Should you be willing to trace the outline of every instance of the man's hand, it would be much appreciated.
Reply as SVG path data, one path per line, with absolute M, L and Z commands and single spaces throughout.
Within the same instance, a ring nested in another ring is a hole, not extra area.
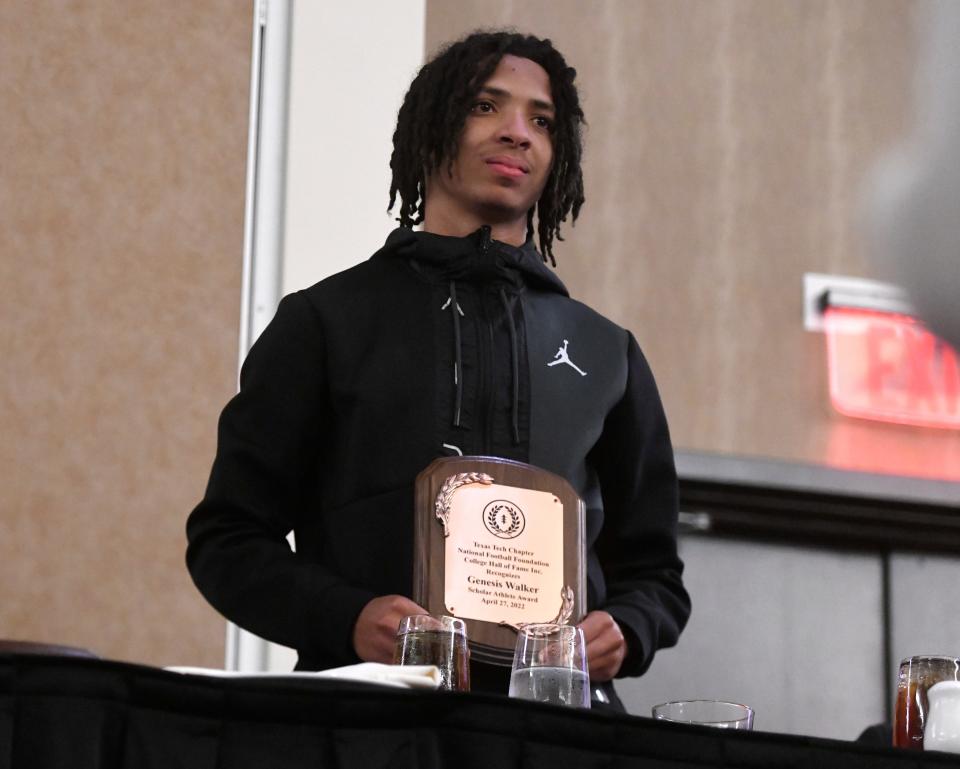
M 355 651 L 361 660 L 391 664 L 393 661 L 396 633 L 400 622 L 405 616 L 417 614 L 428 614 L 427 610 L 402 595 L 388 595 L 375 598 L 367 603 L 361 611 L 354 626 L 352 641 Z
M 593 684 L 612 680 L 620 669 L 627 650 L 626 642 L 622 630 L 610 614 L 604 611 L 594 611 L 587 614 L 580 624 L 584 634 L 590 679 Z

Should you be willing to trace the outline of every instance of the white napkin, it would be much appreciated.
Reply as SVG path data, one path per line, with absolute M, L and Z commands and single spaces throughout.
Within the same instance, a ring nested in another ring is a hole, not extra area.
M 163 668 L 166 670 L 183 674 L 233 678 L 326 678 L 370 682 L 388 686 L 403 688 L 420 688 L 437 689 L 441 681 L 439 668 L 433 665 L 417 666 L 407 665 L 403 666 L 366 662 L 343 667 L 314 672 L 293 672 L 287 673 L 230 671 L 219 669 L 177 666 Z
M 352 680 L 369 681 L 409 688 L 424 688 L 437 689 L 441 683 L 441 674 L 439 668 L 434 665 L 389 665 L 378 663 L 367 662 L 354 665 L 320 671 L 314 674 L 319 677 Z

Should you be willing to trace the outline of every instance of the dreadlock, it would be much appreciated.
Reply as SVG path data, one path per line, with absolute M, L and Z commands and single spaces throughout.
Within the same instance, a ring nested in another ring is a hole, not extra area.
M 445 47 L 417 73 L 399 111 L 390 164 L 392 172 L 388 212 L 392 210 L 398 195 L 400 199 L 398 222 L 404 227 L 412 227 L 424 220 L 426 179 L 446 161 L 448 172 L 457 154 L 460 136 L 473 99 L 481 86 L 491 77 L 503 56 L 508 54 L 534 61 L 548 73 L 556 113 L 553 134 L 553 165 L 536 207 L 537 233 L 542 257 L 556 266 L 552 247 L 554 238 L 561 241 L 560 226 L 571 212 L 574 223 L 584 202 L 581 162 L 583 113 L 574 81 L 576 72 L 548 40 L 506 31 L 478 31 Z M 534 208 L 530 209 L 527 220 L 527 237 L 534 233 Z

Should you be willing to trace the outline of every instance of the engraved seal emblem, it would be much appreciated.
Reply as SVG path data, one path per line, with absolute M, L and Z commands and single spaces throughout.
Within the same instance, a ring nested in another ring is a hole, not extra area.
M 514 503 L 504 500 L 494 500 L 484 507 L 482 515 L 484 524 L 488 531 L 497 537 L 503 539 L 512 539 L 520 535 L 525 527 L 525 517 L 521 509 Z

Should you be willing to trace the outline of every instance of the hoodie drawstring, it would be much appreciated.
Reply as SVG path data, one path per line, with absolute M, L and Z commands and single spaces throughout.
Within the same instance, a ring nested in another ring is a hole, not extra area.
M 459 428 L 461 419 L 462 395 L 462 359 L 460 317 L 462 311 L 459 306 L 456 295 L 456 287 L 455 280 L 450 280 L 450 297 L 448 301 L 453 317 L 454 341 L 454 382 L 456 390 L 456 396 L 453 425 Z
M 512 312 L 504 289 L 502 286 L 499 291 L 500 298 L 504 308 L 509 331 L 511 346 L 512 401 L 511 408 L 512 430 L 513 442 L 515 446 L 520 444 L 519 431 L 518 405 L 519 397 L 519 371 L 517 335 Z

